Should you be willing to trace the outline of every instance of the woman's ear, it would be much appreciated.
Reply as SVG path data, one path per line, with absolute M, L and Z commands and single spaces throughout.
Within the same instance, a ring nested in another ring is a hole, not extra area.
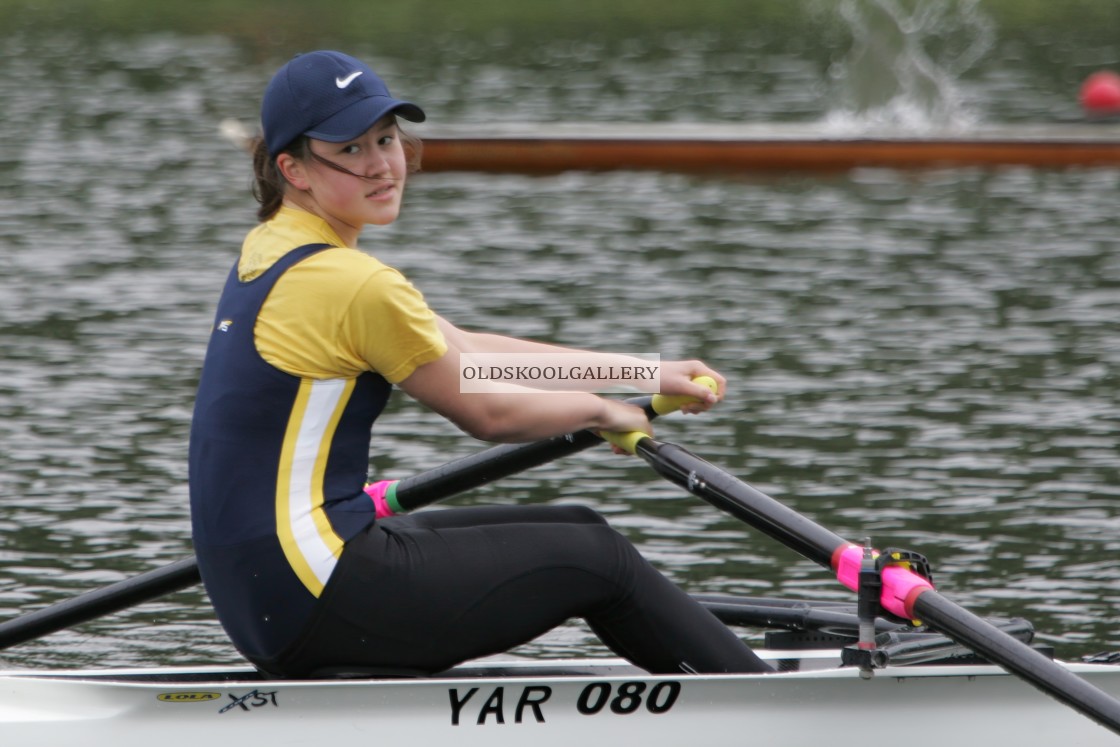
M 285 179 L 295 188 L 304 191 L 310 187 L 307 177 L 306 170 L 302 161 L 293 157 L 290 153 L 284 152 L 276 156 L 276 161 L 277 167 Z

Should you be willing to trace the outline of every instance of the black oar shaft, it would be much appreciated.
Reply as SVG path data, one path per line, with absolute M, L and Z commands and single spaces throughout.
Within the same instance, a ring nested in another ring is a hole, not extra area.
M 0 650 L 133 606 L 194 585 L 201 581 L 197 560 L 191 557 L 103 588 L 92 591 L 0 624 Z M 397 488 L 397 500 L 404 509 L 413 510 L 586 448 L 602 441 L 596 435 L 585 432 L 567 437 L 559 437 L 534 443 L 496 446 L 401 481 Z
M 48 634 L 197 584 L 201 581 L 196 558 L 190 557 L 161 568 L 150 571 L 106 587 L 87 592 L 78 596 L 0 624 L 0 650 Z
M 921 593 L 914 602 L 913 608 L 916 616 L 933 628 L 974 651 L 986 659 L 996 663 L 1043 691 L 1120 735 L 1120 703 L 1116 699 L 1046 656 L 964 609 L 932 589 Z
M 584 450 L 602 442 L 602 438 L 587 430 L 530 443 L 498 445 L 401 480 L 396 489 L 396 500 L 403 509 L 410 511 L 470 490 L 497 480 Z M 672 409 L 668 400 L 654 402 L 654 397 L 645 396 L 628 399 L 627 403 L 642 407 L 650 421 Z
M 833 552 L 849 543 L 842 538 L 701 458 L 674 444 L 644 439 L 638 442 L 636 452 L 663 476 L 720 509 L 754 527 L 805 557 L 826 567 L 831 567 Z
M 396 489 L 397 502 L 406 510 L 413 510 L 481 486 L 493 481 L 586 449 L 603 441 L 600 437 L 586 431 L 530 443 L 495 446 L 417 475 L 401 480 Z M 0 624 L 0 650 L 124 609 L 197 584 L 201 580 L 196 559 L 192 557 L 106 587 L 92 591 Z M 650 396 L 631 398 L 629 403 L 643 407 L 651 420 L 658 416 Z M 671 410 L 666 401 L 658 404 L 661 413 Z
M 851 543 L 717 467 L 676 445 L 645 438 L 637 442 L 635 449 L 657 472 L 720 509 L 738 518 L 808 558 L 831 570 L 835 554 Z M 913 616 L 958 642 L 1120 735 L 1120 701 L 1045 656 L 930 589 L 919 594 L 913 604 Z
M 557 437 L 533 443 L 497 446 L 466 456 L 420 474 L 400 480 L 396 491 L 397 501 L 404 510 L 413 510 L 523 471 L 602 443 L 602 439 L 586 431 Z

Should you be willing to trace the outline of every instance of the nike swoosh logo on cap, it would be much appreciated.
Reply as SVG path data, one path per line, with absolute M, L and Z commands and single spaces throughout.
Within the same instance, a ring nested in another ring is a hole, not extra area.
M 363 71 L 356 71 L 343 78 L 336 77 L 336 86 L 340 89 L 344 89 L 348 87 L 352 81 L 362 74 Z

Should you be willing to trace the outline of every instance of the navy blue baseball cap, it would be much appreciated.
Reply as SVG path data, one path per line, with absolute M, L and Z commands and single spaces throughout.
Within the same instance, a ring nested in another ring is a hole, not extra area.
M 390 111 L 414 123 L 426 120 L 425 112 L 414 104 L 393 98 L 384 82 L 367 65 L 348 55 L 334 51 L 317 51 L 298 55 L 278 70 L 266 88 L 262 102 L 261 117 L 265 141 L 270 155 L 274 157 L 301 135 L 330 142 L 344 142 L 357 138 Z

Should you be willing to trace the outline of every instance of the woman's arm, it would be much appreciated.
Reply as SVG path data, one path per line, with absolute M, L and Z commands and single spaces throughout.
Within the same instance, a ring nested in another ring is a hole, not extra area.
M 542 392 L 506 385 L 494 385 L 492 391 L 463 393 L 461 389 L 458 336 L 453 334 L 445 337 L 449 350 L 440 358 L 419 367 L 398 385 L 409 395 L 450 420 L 467 433 L 482 440 L 504 442 L 527 442 L 587 429 L 627 432 L 636 431 L 651 433 L 649 421 L 641 408 L 585 392 Z
M 627 355 L 586 351 L 495 334 L 472 332 L 460 329 L 442 317 L 436 317 L 439 327 L 446 341 L 462 353 L 500 353 L 579 354 L 581 362 L 604 367 L 649 366 L 651 361 Z M 725 393 L 726 381 L 723 376 L 698 360 L 661 361 L 659 365 L 660 381 L 659 393 L 667 395 L 682 395 L 695 398 L 696 402 L 681 409 L 686 413 L 703 412 L 722 399 Z M 692 380 L 700 376 L 709 376 L 717 382 L 717 390 L 715 394 Z

